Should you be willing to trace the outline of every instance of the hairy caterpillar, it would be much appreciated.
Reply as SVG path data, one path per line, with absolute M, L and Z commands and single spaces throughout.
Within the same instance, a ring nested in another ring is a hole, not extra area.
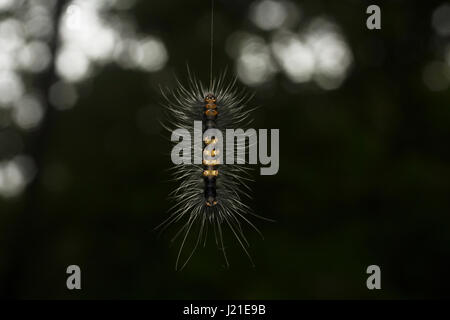
M 173 166 L 173 177 L 180 185 L 170 194 L 175 203 L 168 218 L 158 227 L 164 229 L 173 223 L 184 222 L 172 241 L 181 236 L 182 238 L 176 262 L 176 269 L 184 268 L 200 244 L 205 245 L 208 233 L 208 229 L 212 229 L 217 246 L 222 252 L 227 268 L 229 265 L 224 243 L 224 227 L 229 229 L 253 264 L 251 257 L 247 249 L 248 243 L 243 231 L 243 223 L 247 223 L 260 234 L 260 230 L 247 218 L 249 214 L 256 216 L 245 202 L 245 198 L 249 198 L 250 189 L 247 183 L 250 179 L 248 172 L 249 168 L 242 164 L 224 164 L 210 156 L 218 156 L 218 152 L 215 146 L 219 142 L 217 137 L 207 136 L 198 143 L 194 143 L 188 158 L 194 157 L 194 163 L 180 163 Z M 165 108 L 168 120 L 164 127 L 171 132 L 175 129 L 183 129 L 195 134 L 194 121 L 201 121 L 203 135 L 211 129 L 223 130 L 230 127 L 237 128 L 248 125 L 251 109 L 247 106 L 250 96 L 237 88 L 236 78 L 227 83 L 225 73 L 211 83 L 208 89 L 189 73 L 187 87 L 178 80 L 178 87 L 174 90 L 162 90 Z M 194 234 L 194 229 L 196 234 L 194 238 L 194 246 L 187 258 L 181 263 L 181 255 L 190 234 Z M 237 148 L 246 148 L 244 139 L 244 144 L 238 142 Z M 202 160 L 197 161 L 200 153 Z

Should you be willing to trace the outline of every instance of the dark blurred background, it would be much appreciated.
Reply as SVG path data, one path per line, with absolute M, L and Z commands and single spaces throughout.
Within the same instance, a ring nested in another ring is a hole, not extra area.
M 175 87 L 175 76 L 186 77 L 186 64 L 206 83 L 209 71 L 210 1 L 76 0 L 0 0 L 0 296 L 9 298 L 116 299 L 180 299 L 213 298 L 218 299 L 415 298 L 448 297 L 450 255 L 450 174 L 448 144 L 450 137 L 450 1 L 339 1 L 215 0 L 214 69 L 217 74 L 227 68 L 238 77 L 240 85 L 255 93 L 254 128 L 280 128 L 280 170 L 276 176 L 254 176 L 254 199 L 248 203 L 258 214 L 277 220 L 273 223 L 252 219 L 266 236 L 264 242 L 249 227 L 247 231 L 256 268 L 252 268 L 236 241 L 228 234 L 226 240 L 231 266 L 226 270 L 222 257 L 212 240 L 205 249 L 200 249 L 183 272 L 174 272 L 178 244 L 170 246 L 170 232 L 159 238 L 153 228 L 166 218 L 170 203 L 166 197 L 175 184 L 169 181 L 170 145 L 159 123 L 162 115 L 160 87 Z M 82 291 L 66 289 L 66 268 L 73 263 L 82 269 Z M 366 267 L 373 264 L 381 266 L 382 290 L 369 291 L 366 287 Z M 382 30 L 366 29 L 366 7 L 372 3 L 381 6 Z

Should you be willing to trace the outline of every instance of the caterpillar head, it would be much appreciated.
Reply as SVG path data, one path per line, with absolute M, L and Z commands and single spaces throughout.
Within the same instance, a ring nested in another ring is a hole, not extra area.
M 213 94 L 209 93 L 205 96 L 205 97 L 204 101 L 209 104 L 217 103 L 216 102 L 216 98 Z

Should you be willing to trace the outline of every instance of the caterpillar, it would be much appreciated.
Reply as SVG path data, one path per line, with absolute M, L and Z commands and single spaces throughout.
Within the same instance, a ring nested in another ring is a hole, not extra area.
M 188 155 L 183 155 L 190 159 L 194 158 L 194 163 L 182 163 L 174 164 L 172 168 L 173 179 L 180 185 L 169 195 L 175 203 L 170 210 L 169 217 L 157 228 L 163 230 L 175 223 L 181 223 L 181 227 L 171 241 L 181 237 L 181 244 L 178 251 L 175 268 L 179 270 L 185 267 L 200 244 L 205 246 L 208 235 L 208 230 L 212 229 L 217 247 L 222 252 L 226 267 L 230 267 L 224 244 L 224 231 L 225 227 L 231 232 L 253 265 L 252 259 L 247 249 L 249 243 L 244 235 L 243 224 L 247 224 L 262 236 L 260 230 L 249 220 L 249 214 L 265 219 L 254 213 L 246 202 L 250 198 L 250 188 L 247 182 L 251 181 L 250 169 L 245 163 L 236 164 L 220 163 L 220 149 L 216 146 L 222 142 L 219 137 L 206 135 L 211 129 L 220 130 L 231 127 L 240 128 L 250 124 L 250 114 L 254 110 L 247 105 L 251 97 L 243 90 L 238 88 L 236 76 L 228 80 L 225 72 L 219 77 L 211 82 L 208 88 L 193 76 L 188 69 L 188 84 L 184 85 L 177 79 L 177 89 L 161 89 L 164 100 L 164 105 L 167 121 L 162 125 L 173 134 L 175 129 L 181 129 L 195 135 L 195 121 L 201 121 L 201 132 L 204 139 L 199 143 L 194 140 L 193 146 Z M 193 247 L 186 259 L 181 260 L 181 255 L 190 234 L 195 234 Z M 244 143 L 238 141 L 235 149 L 246 148 L 244 139 Z M 234 149 L 225 152 L 234 152 Z

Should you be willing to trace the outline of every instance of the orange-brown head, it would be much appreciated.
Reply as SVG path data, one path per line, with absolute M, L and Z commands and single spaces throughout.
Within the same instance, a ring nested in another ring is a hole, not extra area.
M 209 104 L 213 104 L 216 103 L 216 97 L 212 94 L 210 93 L 206 95 L 204 101 Z

